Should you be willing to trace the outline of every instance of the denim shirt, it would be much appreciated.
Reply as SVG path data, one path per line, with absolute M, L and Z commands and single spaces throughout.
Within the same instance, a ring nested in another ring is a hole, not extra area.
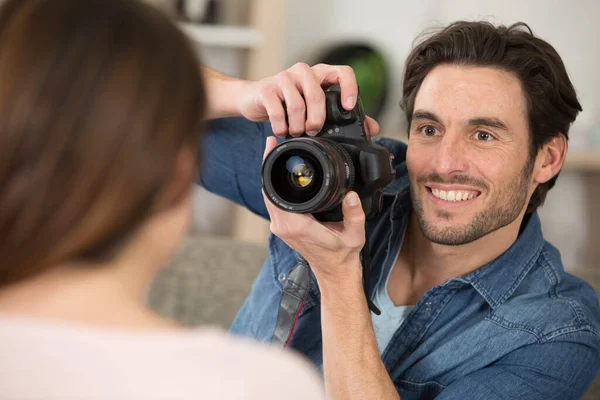
M 494 261 L 466 275 L 452 279 L 432 288 L 420 299 L 394 334 L 380 357 L 402 399 L 577 399 L 583 394 L 600 369 L 600 310 L 596 293 L 587 283 L 565 272 L 557 249 L 544 240 L 538 215 L 534 213 L 524 219 L 517 241 Z M 260 170 L 266 137 L 272 135 L 269 123 L 254 123 L 241 118 L 212 120 L 203 147 L 201 184 L 208 190 L 244 206 L 256 214 L 268 218 L 261 191 Z M 283 284 L 287 275 L 297 262 L 298 255 L 273 233 L 269 238 L 269 254 L 229 332 L 268 343 L 273 334 Z M 396 179 L 384 189 L 383 211 L 368 221 L 372 262 L 372 285 L 376 284 L 383 270 L 389 269 L 399 253 L 403 226 L 411 212 L 410 187 L 405 163 L 406 145 L 393 139 L 379 138 L 375 142 L 388 148 L 395 156 Z M 310 293 L 297 323 L 290 347 L 302 353 L 318 367 L 322 367 L 322 345 L 319 288 L 313 275 Z

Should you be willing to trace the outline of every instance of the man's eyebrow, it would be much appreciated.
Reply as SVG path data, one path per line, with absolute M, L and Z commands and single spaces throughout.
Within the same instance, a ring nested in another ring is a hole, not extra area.
M 417 110 L 413 112 L 412 120 L 431 120 L 435 122 L 440 122 L 440 119 L 433 113 L 423 110 Z
M 500 129 L 505 131 L 509 131 L 506 125 L 500 120 L 496 118 L 493 118 L 482 117 L 478 118 L 470 119 L 468 122 L 469 125 L 480 126 L 485 126 L 493 128 Z
M 474 126 L 486 126 L 492 128 L 500 129 L 509 132 L 507 125 L 498 118 L 488 117 L 479 117 L 468 120 L 467 124 Z M 429 120 L 440 123 L 440 119 L 433 113 L 428 111 L 419 109 L 413 112 L 412 120 Z

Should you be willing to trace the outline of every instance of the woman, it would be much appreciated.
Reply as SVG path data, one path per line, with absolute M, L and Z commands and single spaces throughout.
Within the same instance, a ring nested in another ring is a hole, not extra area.
M 231 339 L 213 329 L 186 330 L 148 310 L 144 304 L 145 288 L 182 241 L 191 217 L 191 191 L 197 171 L 196 157 L 206 106 L 205 89 L 194 52 L 178 29 L 165 16 L 135 0 L 7 0 L 0 9 L 0 399 L 86 399 L 317 398 L 321 396 L 320 382 L 312 370 L 293 356 Z

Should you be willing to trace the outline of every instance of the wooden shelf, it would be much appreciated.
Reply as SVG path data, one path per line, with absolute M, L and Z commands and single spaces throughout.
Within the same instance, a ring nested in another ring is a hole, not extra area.
M 563 170 L 566 171 L 589 172 L 600 172 L 600 150 L 594 151 L 572 150 L 568 150 Z
M 208 47 L 246 48 L 255 48 L 259 46 L 262 40 L 259 32 L 254 29 L 234 26 L 202 25 L 182 22 L 178 24 L 183 31 L 194 41 Z

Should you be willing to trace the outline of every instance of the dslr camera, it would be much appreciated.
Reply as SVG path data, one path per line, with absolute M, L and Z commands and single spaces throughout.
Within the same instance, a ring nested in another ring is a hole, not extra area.
M 261 173 L 262 187 L 267 197 L 274 205 L 288 212 L 312 214 L 318 221 L 343 221 L 341 202 L 348 191 L 353 190 L 359 195 L 366 218 L 372 217 L 382 210 L 382 189 L 394 179 L 393 156 L 386 148 L 371 143 L 362 103 L 359 97 L 353 110 L 349 111 L 344 109 L 341 104 L 341 93 L 339 84 L 326 89 L 326 120 L 322 129 L 316 136 L 311 137 L 306 134 L 294 138 L 289 136 L 272 150 L 264 160 Z

